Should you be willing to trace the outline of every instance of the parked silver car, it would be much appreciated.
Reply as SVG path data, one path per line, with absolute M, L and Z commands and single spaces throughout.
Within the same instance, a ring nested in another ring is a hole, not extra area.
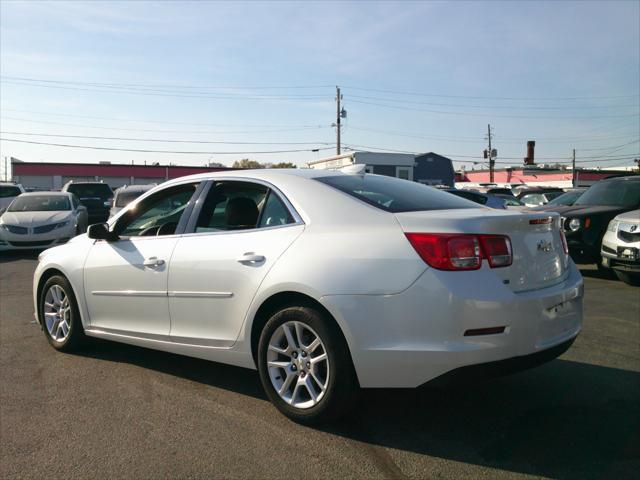
M 112 217 L 134 200 L 155 186 L 157 185 L 154 182 L 153 184 L 137 185 L 125 185 L 115 190 L 113 202 L 110 211 L 110 217 Z

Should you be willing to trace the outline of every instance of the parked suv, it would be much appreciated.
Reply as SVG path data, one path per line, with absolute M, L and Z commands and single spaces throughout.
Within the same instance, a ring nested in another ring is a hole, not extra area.
M 110 211 L 110 216 L 112 217 L 134 200 L 152 188 L 156 186 L 154 182 L 153 184 L 137 185 L 125 185 L 115 190 L 114 195 L 113 204 Z
M 2 214 L 13 200 L 15 198 L 19 195 L 25 191 L 22 185 L 9 182 L 0 182 L 0 215 Z
M 88 210 L 89 224 L 102 223 L 106 221 L 109 217 L 110 209 L 114 194 L 110 186 L 107 184 L 99 182 L 78 182 L 70 181 L 62 187 L 62 191 L 74 193 L 78 198 L 81 204 L 85 206 Z
M 564 217 L 564 225 L 566 237 L 571 256 L 576 263 L 596 263 L 601 267 L 601 248 L 602 240 L 610 221 L 619 214 L 631 211 L 640 208 L 640 176 L 628 176 L 607 179 L 597 182 L 584 192 L 572 206 L 550 206 L 539 210 L 558 212 Z

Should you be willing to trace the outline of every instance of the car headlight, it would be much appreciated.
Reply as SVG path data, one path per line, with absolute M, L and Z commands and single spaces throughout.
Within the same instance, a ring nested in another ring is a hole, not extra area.
M 70 221 L 65 221 L 63 222 L 57 223 L 54 227 L 54 229 L 64 228 L 70 224 Z
M 574 218 L 570 220 L 568 224 L 570 230 L 574 232 L 579 230 L 581 226 L 581 224 L 580 219 L 576 218 Z
M 608 224 L 607 231 L 615 233 L 617 230 L 619 225 L 619 221 L 615 220 L 613 220 Z

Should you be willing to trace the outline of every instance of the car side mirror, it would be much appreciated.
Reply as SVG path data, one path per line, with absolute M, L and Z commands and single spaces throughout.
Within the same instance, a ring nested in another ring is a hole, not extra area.
M 117 235 L 110 231 L 107 223 L 99 223 L 90 225 L 87 230 L 87 236 L 92 239 L 99 240 L 103 240 L 112 241 L 118 239 Z

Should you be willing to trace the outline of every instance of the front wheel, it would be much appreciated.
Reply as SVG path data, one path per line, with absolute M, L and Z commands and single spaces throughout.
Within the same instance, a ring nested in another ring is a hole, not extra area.
M 264 327 L 260 337 L 258 349 L 258 369 L 263 386 L 269 398 L 281 412 L 291 419 L 300 423 L 309 424 L 334 420 L 345 414 L 354 406 L 358 396 L 359 388 L 346 342 L 335 323 L 314 308 L 303 306 L 286 307 L 273 315 Z
M 636 273 L 635 274 L 614 269 L 615 274 L 619 280 L 629 285 L 636 286 L 640 286 L 640 274 Z
M 85 338 L 77 304 L 70 283 L 65 277 L 57 275 L 48 279 L 43 287 L 40 299 L 39 317 L 45 335 L 50 344 L 56 349 L 62 351 L 70 351 L 79 346 Z

